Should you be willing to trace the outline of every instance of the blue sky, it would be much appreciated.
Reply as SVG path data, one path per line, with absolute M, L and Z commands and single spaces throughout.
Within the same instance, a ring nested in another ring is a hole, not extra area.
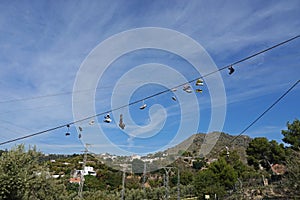
M 157 27 L 171 29 L 190 37 L 203 47 L 219 69 L 225 66 L 258 51 L 294 36 L 300 34 L 300 1 L 291 1 L 159 1 L 141 0 L 122 1 L 0 1 L 0 112 L 1 142 L 74 121 L 72 110 L 72 92 L 76 76 L 83 62 L 95 47 L 110 37 L 127 30 L 145 27 Z M 238 134 L 294 83 L 300 76 L 300 38 L 292 42 L 237 65 L 236 71 L 232 76 L 228 76 L 227 71 L 220 72 L 226 93 L 226 117 L 222 131 L 232 134 Z M 147 153 L 163 148 L 175 137 L 182 116 L 188 125 L 194 123 L 194 118 L 180 112 L 180 103 L 170 101 L 170 94 L 165 94 L 146 101 L 148 108 L 140 112 L 139 104 L 131 106 L 128 111 L 136 126 L 147 126 L 139 129 L 139 134 L 154 135 L 145 139 L 129 136 L 117 127 L 119 113 L 114 113 L 113 124 L 102 124 L 103 115 L 97 119 L 109 141 L 132 153 Z M 153 49 L 131 52 L 115 60 L 105 72 L 103 77 L 98 84 L 95 96 L 95 109 L 98 114 L 111 109 L 110 100 L 114 86 L 123 74 L 137 66 L 149 63 L 158 63 L 176 69 L 188 80 L 198 77 L 197 71 L 187 61 L 172 53 Z M 300 95 L 298 86 L 245 134 L 253 137 L 264 137 L 281 141 L 281 130 L 285 128 L 287 122 L 299 118 L 300 112 L 299 101 Z M 10 148 L 16 144 L 37 145 L 38 149 L 46 153 L 78 153 L 83 150 L 83 142 L 78 139 L 76 128 L 72 125 L 70 137 L 65 137 L 66 128 L 3 146 L 1 148 Z M 192 110 L 199 109 L 200 115 L 197 131 L 206 133 L 211 119 L 210 89 L 204 85 L 202 94 L 196 96 L 198 104 L 184 103 L 187 108 Z M 166 86 L 155 84 L 146 84 L 136 90 L 128 100 L 133 101 L 163 90 Z M 138 77 L 133 77 L 123 87 L 142 84 Z M 96 153 L 115 152 L 102 143 Z M 167 72 L 156 70 L 160 74 L 152 78 L 156 80 L 159 75 L 165 77 L 170 76 Z M 86 121 L 81 124 L 87 132 L 93 133 Z M 61 94 L 45 98 L 27 99 L 50 94 Z M 195 133 L 186 128 L 186 138 Z M 128 125 L 126 129 L 138 130 Z M 87 95 L 91 95 L 91 91 L 86 91 Z

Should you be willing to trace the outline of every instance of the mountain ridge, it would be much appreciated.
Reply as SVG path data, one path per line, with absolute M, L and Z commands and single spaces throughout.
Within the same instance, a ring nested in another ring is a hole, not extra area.
M 178 152 L 183 151 L 189 152 L 189 155 L 193 157 L 197 157 L 216 158 L 221 151 L 226 151 L 226 147 L 228 147 L 229 151 L 236 150 L 240 156 L 242 161 L 246 163 L 246 149 L 251 141 L 253 139 L 246 135 L 242 135 L 237 137 L 223 132 L 213 132 L 208 134 L 202 133 L 197 133 L 192 135 L 180 143 L 164 151 L 164 153 L 173 154 L 178 154 Z M 204 152 L 207 154 L 201 154 L 201 148 L 208 148 L 209 152 Z M 208 136 L 212 134 L 212 137 Z M 188 148 L 185 146 L 189 145 Z

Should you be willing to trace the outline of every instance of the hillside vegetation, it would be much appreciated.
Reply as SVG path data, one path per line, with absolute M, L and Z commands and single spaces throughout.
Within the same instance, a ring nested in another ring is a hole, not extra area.
M 124 156 L 115 158 L 110 160 L 111 164 L 123 162 L 131 164 L 133 168 L 139 168 L 138 173 L 132 173 L 128 170 L 125 174 L 125 190 L 123 194 L 125 200 L 138 199 L 189 199 L 203 199 L 207 198 L 216 199 L 300 199 L 300 123 L 298 119 L 291 123 L 287 123 L 287 129 L 282 131 L 285 142 L 290 145 L 288 147 L 263 137 L 253 139 L 246 136 L 235 137 L 224 133 L 217 133 L 219 138 L 209 154 L 203 154 L 202 148 L 208 141 L 205 134 L 196 134 L 174 147 L 161 152 L 144 157 L 156 161 L 163 162 L 164 156 L 180 152 L 181 156 L 176 157 L 176 160 L 165 169 L 160 169 L 143 174 L 144 164 L 143 158 L 130 159 Z M 76 173 L 82 168 L 84 155 L 44 155 L 33 148 L 27 151 L 23 144 L 8 151 L 1 151 L 0 158 L 0 199 L 79 199 L 78 194 L 79 183 L 70 183 L 70 178 L 79 177 Z M 93 168 L 96 174 L 84 176 L 83 199 L 120 199 L 122 195 L 122 184 L 123 172 L 112 168 L 102 162 L 103 155 L 88 155 L 86 165 Z M 188 149 L 184 150 L 187 143 L 191 144 Z

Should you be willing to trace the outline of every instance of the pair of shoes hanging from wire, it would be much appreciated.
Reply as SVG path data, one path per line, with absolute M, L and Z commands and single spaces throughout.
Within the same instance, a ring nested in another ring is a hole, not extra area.
M 143 102 L 139 109 L 143 110 L 144 109 L 148 106 L 146 105 L 148 104 L 144 103 L 144 99 Z
M 171 90 L 172 92 L 176 92 L 177 90 L 177 88 L 172 88 Z M 177 101 L 177 98 L 174 96 L 172 96 L 172 100 Z
M 204 81 L 201 79 L 197 79 L 196 83 L 194 84 L 197 86 L 203 86 L 204 85 Z M 204 91 L 201 89 L 197 88 L 195 91 L 199 93 L 202 93 Z
M 228 158 L 230 153 L 229 152 L 229 148 L 226 146 L 225 145 L 226 151 L 226 155 Z
M 120 114 L 119 127 L 122 129 L 126 128 L 125 127 L 125 123 L 123 121 L 123 114 Z M 109 114 L 108 114 L 104 117 L 104 119 L 105 117 L 104 122 L 109 123 L 112 121 Z
M 64 134 L 67 136 L 71 135 L 70 134 L 70 126 L 71 125 L 67 124 L 67 132 Z
M 186 84 L 183 86 L 183 90 L 188 93 L 192 93 L 192 89 L 190 85 Z M 204 85 L 204 81 L 201 79 L 197 79 L 196 84 L 194 85 L 199 86 L 203 86 Z M 199 93 L 202 93 L 203 90 L 201 89 L 196 89 L 195 91 Z
M 233 66 L 229 66 L 228 69 L 229 71 L 229 75 L 233 74 L 235 72 L 235 68 L 234 70 Z
M 126 128 L 125 127 L 125 125 L 123 121 L 123 116 L 124 115 L 120 114 L 119 127 L 122 129 Z
M 94 125 L 95 121 L 96 120 L 91 120 L 89 123 L 89 125 Z
M 71 132 L 70 134 L 70 125 L 69 124 L 65 125 L 67 126 L 67 132 L 65 134 L 66 136 L 70 136 Z M 83 129 L 82 128 L 82 127 L 77 128 L 80 130 L 80 133 Z M 80 134 L 79 132 L 78 138 L 79 136 L 79 140 L 81 137 L 81 132 Z
M 103 121 L 107 123 L 110 123 L 112 120 L 110 117 L 109 113 L 105 116 Z
M 186 84 L 183 86 L 183 91 L 184 91 L 188 93 L 192 93 L 192 90 L 190 85 Z
M 201 79 L 197 79 L 196 84 L 196 86 L 203 86 L 204 85 L 204 81 Z
M 192 89 L 190 85 L 189 84 L 185 84 L 183 87 L 183 91 L 184 91 L 188 93 L 192 93 Z M 125 124 L 123 122 L 123 116 L 124 115 L 120 114 L 119 128 L 123 129 L 125 128 Z M 109 123 L 111 123 L 112 119 L 110 117 L 109 112 L 104 118 L 104 122 Z M 204 85 L 204 81 L 201 79 L 197 79 L 195 86 L 202 86 Z M 229 75 L 233 74 L 235 71 L 235 70 L 232 65 L 228 67 L 229 73 Z M 147 106 L 148 105 L 144 103 L 144 99 L 142 104 L 139 109 L 144 110 Z M 70 135 L 70 125 L 68 124 L 66 125 L 68 129 L 65 135 L 68 136 Z M 201 93 L 204 91 L 201 89 L 196 89 L 195 91 L 199 93 Z M 89 125 L 94 125 L 95 121 L 93 120 L 92 119 L 89 123 Z M 171 91 L 173 92 L 177 91 L 177 88 L 172 88 Z M 228 147 L 226 147 L 227 152 L 226 153 L 227 156 L 229 156 L 229 154 Z M 174 96 L 172 96 L 172 100 L 177 101 L 176 97 Z M 82 127 L 78 127 L 79 131 L 82 132 Z M 79 138 L 81 138 L 81 133 L 79 133 Z
M 83 128 L 79 126 L 78 128 L 80 132 L 78 136 L 79 140 L 82 136 L 81 133 L 83 130 Z

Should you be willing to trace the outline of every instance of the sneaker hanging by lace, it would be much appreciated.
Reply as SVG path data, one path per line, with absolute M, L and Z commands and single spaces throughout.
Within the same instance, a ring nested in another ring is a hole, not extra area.
M 229 157 L 229 148 L 226 146 L 225 145 L 226 151 L 226 156 Z
M 203 86 L 204 84 L 203 80 L 201 79 L 197 79 L 196 84 L 194 85 L 199 86 Z
M 172 88 L 171 90 L 172 92 L 176 92 L 177 90 L 177 88 Z
M 126 128 L 125 127 L 125 125 L 123 121 L 123 116 L 124 115 L 120 114 L 119 127 L 122 129 Z
M 89 125 L 94 125 L 95 121 L 93 120 L 92 119 L 89 123 Z
M 80 132 L 78 135 L 79 140 L 82 136 L 81 132 L 83 131 L 83 128 L 79 126 L 78 128 Z
M 146 108 L 148 106 L 144 103 L 144 99 L 143 102 L 139 109 L 141 109 L 142 110 Z
M 188 93 L 192 93 L 191 86 L 187 84 L 183 86 L 183 90 Z
M 230 66 L 228 67 L 229 73 L 229 75 L 233 74 L 235 70 L 233 67 L 234 66 Z
M 64 134 L 67 136 L 71 135 L 70 134 L 70 130 L 69 132 L 70 126 L 71 125 L 67 124 L 67 132 Z
M 104 118 L 104 122 L 109 123 L 112 121 L 110 117 L 109 112 Z

